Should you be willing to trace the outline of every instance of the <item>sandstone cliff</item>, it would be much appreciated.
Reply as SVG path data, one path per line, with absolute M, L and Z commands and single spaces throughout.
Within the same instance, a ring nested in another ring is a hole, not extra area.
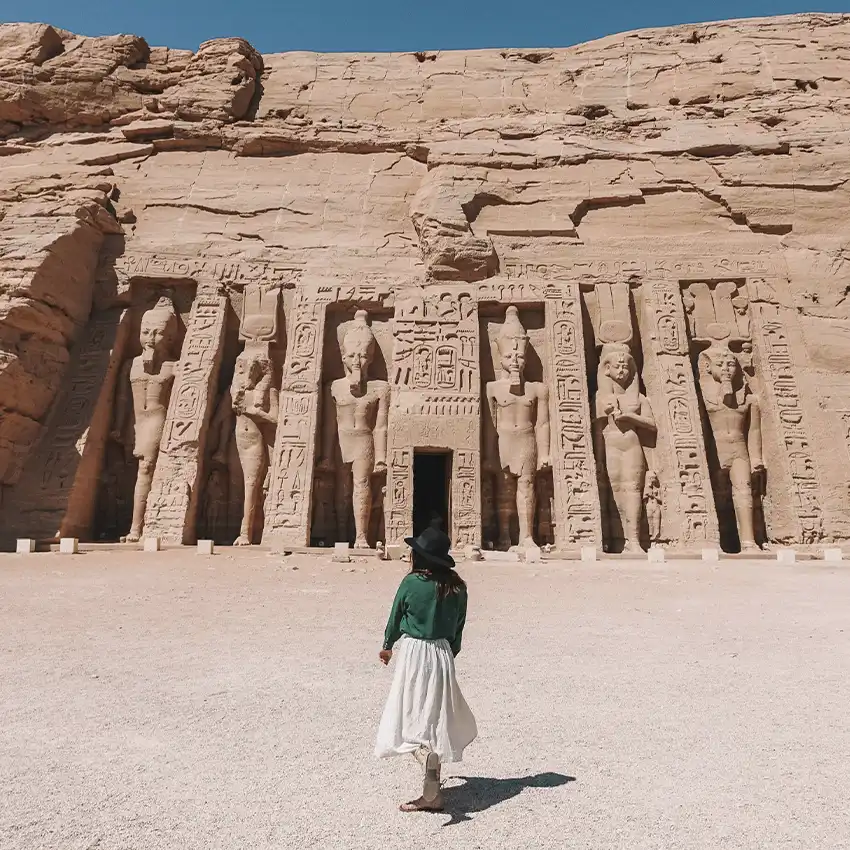
M 332 269 L 361 282 L 476 281 L 506 273 L 506 257 L 543 257 L 556 262 L 578 247 L 622 257 L 654 251 L 687 259 L 731 249 L 769 258 L 783 269 L 779 303 L 796 311 L 807 360 L 798 379 L 817 434 L 832 536 L 848 536 L 846 476 L 850 467 L 843 425 L 850 414 L 850 253 L 850 199 L 846 127 L 850 119 L 850 16 L 816 14 L 638 31 L 570 48 L 371 55 L 260 54 L 238 37 L 207 42 L 196 52 L 150 47 L 141 36 L 82 37 L 41 24 L 0 25 L 0 482 L 8 495 L 45 425 L 79 335 L 93 310 L 128 304 L 128 271 L 115 258 L 130 257 L 134 267 L 179 258 L 205 263 L 272 263 L 277 275 L 293 269 L 303 278 Z

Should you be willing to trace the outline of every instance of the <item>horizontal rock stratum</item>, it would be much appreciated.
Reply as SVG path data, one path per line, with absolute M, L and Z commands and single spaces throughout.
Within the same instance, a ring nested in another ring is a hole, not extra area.
M 103 540 L 150 533 L 169 539 L 309 544 L 397 542 L 436 510 L 459 546 L 664 544 L 682 547 L 825 543 L 850 537 L 850 281 L 847 125 L 850 120 L 850 15 L 812 14 L 637 31 L 569 48 L 380 54 L 258 53 L 242 38 L 215 39 L 194 52 L 149 46 L 141 36 L 83 37 L 42 24 L 4 24 L 0 35 L 0 535 Z

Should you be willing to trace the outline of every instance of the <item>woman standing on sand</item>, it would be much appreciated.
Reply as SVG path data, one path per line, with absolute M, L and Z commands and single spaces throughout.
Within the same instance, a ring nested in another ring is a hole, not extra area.
M 378 657 L 385 666 L 393 656 L 393 647 L 398 642 L 396 667 L 390 692 L 378 730 L 376 756 L 383 758 L 412 753 L 425 771 L 421 797 L 400 806 L 401 811 L 442 811 L 443 801 L 440 786 L 441 763 L 462 761 L 463 749 L 477 737 L 476 721 L 456 682 L 454 659 L 460 650 L 467 609 L 467 591 L 465 583 L 454 570 L 454 560 L 449 556 L 450 542 L 448 536 L 432 524 L 419 537 L 404 540 L 412 549 L 412 569 L 399 585 L 386 627 L 384 645 Z

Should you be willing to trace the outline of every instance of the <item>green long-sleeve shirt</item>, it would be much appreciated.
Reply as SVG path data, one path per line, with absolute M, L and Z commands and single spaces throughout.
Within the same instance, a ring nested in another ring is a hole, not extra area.
M 384 649 L 391 649 L 403 633 L 414 638 L 430 640 L 445 639 L 449 642 L 452 651 L 455 656 L 460 652 L 462 635 L 467 611 L 467 593 L 464 587 L 456 593 L 449 593 L 441 601 L 437 597 L 437 583 L 424 575 L 411 573 L 403 579 L 397 591 L 385 630 Z

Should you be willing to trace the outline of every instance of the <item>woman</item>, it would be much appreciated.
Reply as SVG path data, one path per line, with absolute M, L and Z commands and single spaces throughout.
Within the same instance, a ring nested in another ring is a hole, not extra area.
M 384 645 L 378 657 L 387 666 L 393 655 L 393 646 L 398 642 L 396 670 L 377 736 L 376 756 L 383 758 L 412 753 L 425 770 L 421 797 L 400 806 L 401 811 L 442 811 L 443 801 L 440 786 L 441 763 L 461 761 L 464 748 L 477 737 L 476 722 L 456 682 L 454 660 L 460 650 L 467 606 L 467 586 L 454 570 L 454 560 L 449 556 L 450 539 L 432 523 L 419 537 L 404 540 L 412 548 L 412 569 L 399 585 L 386 627 Z

